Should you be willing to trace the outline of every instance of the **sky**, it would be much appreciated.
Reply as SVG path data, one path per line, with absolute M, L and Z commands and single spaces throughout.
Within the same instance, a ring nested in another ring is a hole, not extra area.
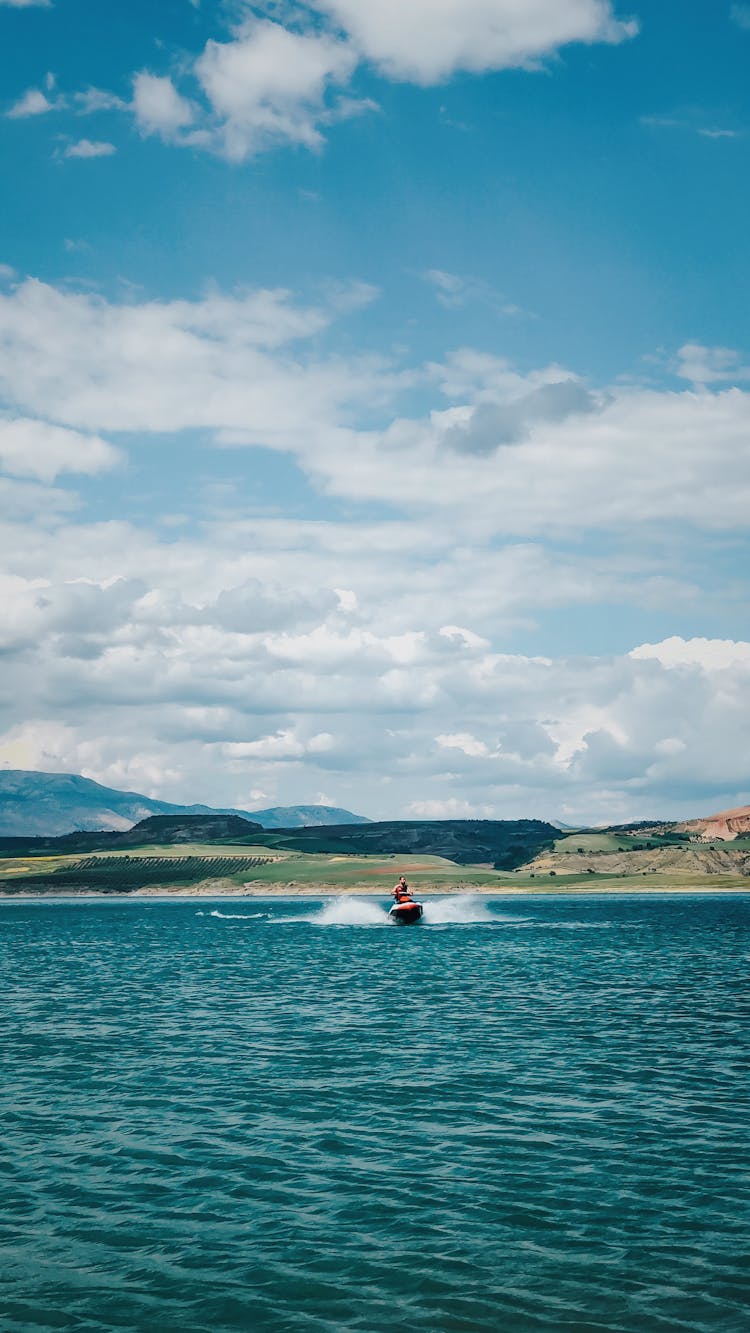
M 575 824 L 700 815 L 750 801 L 750 559 L 750 335 L 748 331 L 750 176 L 750 3 L 709 0 L 314 0 L 128 0 L 0 0 L 0 522 L 2 526 L 0 767 L 72 772 L 169 800 L 251 808 L 320 801 L 378 818 L 547 818 Z

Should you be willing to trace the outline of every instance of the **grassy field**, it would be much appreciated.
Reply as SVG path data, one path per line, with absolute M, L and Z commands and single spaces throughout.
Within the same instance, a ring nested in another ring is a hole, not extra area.
M 728 874 L 658 873 L 611 874 L 603 873 L 568 874 L 560 873 L 531 873 L 521 870 L 503 878 L 508 888 L 520 891 L 549 893 L 562 892 L 642 892 L 713 891 L 717 892 L 738 891 L 750 893 L 750 881 L 746 876 Z
M 562 837 L 554 843 L 554 849 L 555 853 L 572 854 L 581 851 L 588 853 L 606 853 L 631 849 L 634 840 L 628 835 L 605 832 L 592 832 L 590 833 L 576 833 Z
M 94 893 L 138 895 L 221 894 L 389 894 L 399 874 L 404 873 L 418 895 L 433 893 L 548 893 L 593 892 L 750 891 L 749 879 L 734 875 L 668 874 L 645 873 L 631 874 L 495 871 L 483 866 L 458 865 L 440 856 L 308 854 L 265 846 L 196 844 L 150 845 L 84 856 L 27 856 L 0 860 L 0 895 Z M 620 835 L 590 834 L 568 838 L 575 852 L 589 840 L 588 852 L 622 851 Z M 606 843 L 611 838 L 618 846 Z
M 665 847 L 680 847 L 689 845 L 688 835 L 671 833 L 659 834 L 643 832 L 632 834 L 607 831 L 593 831 L 569 834 L 556 840 L 554 846 L 555 854 L 574 854 L 582 852 L 589 854 L 605 854 L 624 851 L 655 849 Z M 733 847 L 741 845 L 739 839 L 737 843 L 727 844 Z

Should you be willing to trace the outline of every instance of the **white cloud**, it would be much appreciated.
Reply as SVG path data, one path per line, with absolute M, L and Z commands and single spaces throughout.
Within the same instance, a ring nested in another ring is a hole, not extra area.
M 156 76 L 144 70 L 135 76 L 133 83 L 133 109 L 139 129 L 143 135 L 158 134 L 167 140 L 173 139 L 178 133 L 191 125 L 195 115 L 190 102 L 180 95 L 169 77 Z
M 60 473 L 67 472 L 92 475 L 114 466 L 120 457 L 118 451 L 99 437 L 89 436 L 40 421 L 26 419 L 0 420 L 0 467 L 12 476 L 33 478 L 43 481 L 53 481 Z
M 750 395 L 738 389 L 668 392 L 618 385 L 594 391 L 556 364 L 522 375 L 506 362 L 466 349 L 442 364 L 403 369 L 370 360 L 321 357 L 304 344 L 327 327 L 346 303 L 337 291 L 318 306 L 301 306 L 285 291 L 260 291 L 230 296 L 214 293 L 200 301 L 146 302 L 121 305 L 27 281 L 0 297 L 0 390 L 16 412 L 86 432 L 206 430 L 225 446 L 259 445 L 289 453 L 317 487 L 348 500 L 383 503 L 413 516 L 448 514 L 454 531 L 521 537 L 675 521 L 710 529 L 744 528 L 750 508 L 750 460 L 746 446 L 750 417 Z M 431 385 L 448 400 L 420 419 L 401 416 L 388 404 L 402 387 Z M 705 350 L 689 344 L 681 359 L 685 373 L 736 379 L 741 368 L 714 351 L 706 366 Z M 380 429 L 356 429 L 357 408 L 371 416 L 376 407 L 385 423 Z
M 5 6 L 21 8 L 30 7 L 51 7 L 52 0 L 0 0 L 0 6 Z
M 130 110 L 130 104 L 115 94 L 92 86 L 85 90 L 74 95 L 73 101 L 79 114 L 84 115 L 113 110 Z
M 334 739 L 329 733 L 314 734 L 307 739 L 300 738 L 294 729 L 286 729 L 251 742 L 227 742 L 221 747 L 226 758 L 235 760 L 256 759 L 267 761 L 281 761 L 324 753 L 333 747 Z
M 307 418 L 314 424 L 340 394 L 345 394 L 346 366 L 320 367 L 314 375 L 303 364 L 270 357 L 271 350 L 321 331 L 333 316 L 330 308 L 297 306 L 286 291 L 258 291 L 230 298 L 217 294 L 197 302 L 181 301 L 112 305 L 92 296 L 67 293 L 31 280 L 0 300 L 0 346 L 3 352 L 0 386 L 11 400 L 32 402 L 34 412 L 82 429 L 174 430 L 195 426 L 244 430 L 283 439 L 287 430 L 300 430 Z
M 55 103 L 51 102 L 41 90 L 33 88 L 27 91 L 6 113 L 8 118 L 17 119 L 37 116 L 48 113 L 55 109 Z
M 745 446 L 750 425 L 750 396 L 734 388 L 721 393 L 669 393 L 613 388 L 601 410 L 581 416 L 531 421 L 522 434 L 508 442 L 507 431 L 486 412 L 480 443 L 469 450 L 456 450 L 458 429 L 473 416 L 464 408 L 432 413 L 428 420 L 395 419 L 384 432 L 341 432 L 320 442 L 318 449 L 303 461 L 328 492 L 353 499 L 378 499 L 420 513 L 443 508 L 457 527 L 470 518 L 473 530 L 486 529 L 507 535 L 610 528 L 678 520 L 709 528 L 745 527 L 750 503 L 750 457 Z
M 675 636 L 657 644 L 643 644 L 632 650 L 630 656 L 638 660 L 655 660 L 667 669 L 697 666 L 707 672 L 722 671 L 738 665 L 750 666 L 750 644 L 736 641 L 699 638 L 688 640 Z
M 616 19 L 609 0 L 379 0 L 378 5 L 364 5 L 358 0 L 312 0 L 311 5 L 274 7 L 274 18 L 253 17 L 237 25 L 229 41 L 210 40 L 185 73 L 196 80 L 205 101 L 187 100 L 169 76 L 143 71 L 135 75 L 133 103 L 94 87 L 73 96 L 79 113 L 116 109 L 132 111 L 142 135 L 159 134 L 165 141 L 215 152 L 236 163 L 282 143 L 317 151 L 322 145 L 326 126 L 378 109 L 377 103 L 350 90 L 357 67 L 369 61 L 386 77 L 425 85 L 440 82 L 462 69 L 479 73 L 513 67 L 533 68 L 569 43 L 619 42 L 636 34 L 637 24 Z M 452 277 L 435 269 L 433 278 L 445 303 L 484 298 L 507 315 L 519 313 L 512 303 L 499 301 L 492 292 L 467 290 L 460 294 L 445 285 Z M 27 107 L 12 112 L 19 115 L 53 109 L 39 101 L 44 95 L 35 91 Z M 311 8 L 323 16 L 323 26 L 309 27 Z
M 467 285 L 466 280 L 460 276 L 444 270 L 430 269 L 423 276 L 436 290 L 438 301 L 449 308 L 465 304 L 467 297 L 466 289 Z
M 569 43 L 619 42 L 637 33 L 637 23 L 617 21 L 608 0 L 378 0 L 378 4 L 362 4 L 360 0 L 313 0 L 315 7 L 340 25 L 365 58 L 377 65 L 389 77 L 427 85 L 443 81 L 459 70 L 477 72 L 533 65 Z
M 114 155 L 117 150 L 114 144 L 104 141 L 94 141 L 84 138 L 76 142 L 69 144 L 62 155 L 68 158 L 78 158 L 89 159 Z
M 648 128 L 683 130 L 711 140 L 742 138 L 741 130 L 701 123 L 707 114 L 699 109 L 691 109 L 682 113 L 674 115 L 645 115 L 640 118 L 640 123 Z
M 0 479 L 0 511 L 6 510 L 3 650 L 13 714 L 0 719 L 11 740 L 43 736 L 45 718 L 66 720 L 46 767 L 68 768 L 170 797 L 236 805 L 250 789 L 267 791 L 269 802 L 329 790 L 341 804 L 384 816 L 419 810 L 613 819 L 739 804 L 746 776 L 749 645 L 669 640 L 614 657 L 568 661 L 507 652 L 508 633 L 546 608 L 624 603 L 670 610 L 705 604 L 669 556 L 641 553 L 638 535 L 643 523 L 745 528 L 750 507 L 749 396 L 737 389 L 678 393 L 612 387 L 596 397 L 596 410 L 573 415 L 546 392 L 591 392 L 558 366 L 523 375 L 506 362 L 469 350 L 401 377 L 439 400 L 431 413 L 414 420 L 387 412 L 387 395 L 402 381 L 392 367 L 316 359 L 307 346 L 350 302 L 333 292 L 321 306 L 301 307 L 284 291 L 121 305 L 27 281 L 0 300 L 1 385 L 10 403 L 45 420 L 3 421 L 0 454 L 13 475 L 46 479 L 68 470 L 97 471 L 117 460 L 97 431 L 175 432 L 196 426 L 285 450 L 325 488 L 359 499 L 381 498 L 394 516 L 380 521 L 305 522 L 222 514 L 191 538 L 171 529 L 163 540 L 123 523 L 71 523 L 61 509 L 71 498 L 29 482 Z M 544 550 L 526 537 L 617 526 L 634 539 L 628 555 L 591 558 L 587 552 Z M 450 432 L 470 428 L 479 406 L 491 410 L 481 451 L 457 453 Z M 358 402 L 392 417 L 380 431 L 341 425 Z M 503 443 L 510 408 L 524 416 L 523 436 Z M 21 509 L 33 515 L 33 541 L 15 527 Z
M 445 799 L 421 800 L 412 801 L 407 805 L 405 813 L 414 819 L 430 820 L 480 819 L 495 817 L 495 808 L 491 805 L 478 806 L 462 799 L 453 797 Z
M 226 43 L 209 41 L 195 65 L 195 73 L 219 123 L 217 137 L 223 152 L 230 160 L 240 161 L 272 143 L 286 141 L 316 149 L 323 142 L 320 129 L 325 109 L 325 97 L 330 87 L 347 83 L 354 70 L 357 58 L 346 44 L 326 34 L 297 33 L 273 22 L 263 21 L 247 24 L 233 41 Z
M 462 627 L 450 625 L 440 627 L 439 632 L 442 637 L 450 640 L 457 641 L 467 648 L 472 649 L 481 649 L 489 647 L 488 641 L 470 630 Z
M 467 756 L 475 758 L 488 756 L 491 752 L 487 744 L 468 733 L 451 733 L 436 736 L 435 740 L 438 746 L 443 749 L 455 749 Z
M 64 771 L 64 762 L 60 764 L 60 755 L 67 755 L 75 744 L 75 734 L 73 729 L 50 719 L 20 724 L 6 732 L 0 739 L 0 765 L 6 768 L 39 769 L 50 771 Z
M 710 347 L 695 343 L 689 343 L 682 346 L 677 353 L 677 375 L 698 385 L 706 385 L 716 382 L 739 382 L 750 378 L 750 366 L 743 365 L 739 354 L 736 350 L 725 347 Z
M 703 127 L 698 129 L 698 134 L 703 137 L 715 140 L 722 139 L 731 139 L 739 137 L 738 131 L 726 128 L 717 128 Z
M 645 596 L 649 566 L 544 553 L 528 546 L 496 550 L 477 533 L 468 552 L 456 545 L 454 527 L 441 522 L 303 523 L 265 517 L 232 522 L 223 517 L 190 538 L 170 531 L 164 541 L 124 523 L 48 523 L 38 514 L 22 543 L 11 520 L 1 534 L 7 572 L 2 586 L 4 673 L 11 713 L 0 703 L 0 731 L 25 744 L 33 766 L 84 771 L 101 780 L 178 799 L 243 805 L 251 788 L 268 793 L 267 803 L 305 799 L 324 789 L 342 805 L 375 815 L 486 813 L 498 817 L 535 814 L 586 819 L 693 813 L 740 802 L 746 775 L 750 646 L 667 641 L 612 658 L 536 658 L 503 651 L 507 612 Z M 342 609 L 337 592 L 344 575 L 357 601 Z M 666 586 L 663 605 L 675 609 L 675 589 Z M 66 723 L 61 734 L 43 725 L 50 717 Z

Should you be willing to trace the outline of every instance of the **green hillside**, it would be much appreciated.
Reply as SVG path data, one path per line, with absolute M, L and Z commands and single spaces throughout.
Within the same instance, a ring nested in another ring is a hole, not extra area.
M 553 846 L 557 830 L 539 821 L 467 821 L 395 822 L 279 830 L 262 829 L 234 816 L 152 816 L 124 833 L 79 833 L 58 838 L 0 839 L 0 855 L 6 858 L 0 870 L 3 892 L 129 892 L 155 885 L 185 885 L 223 881 L 237 886 L 247 881 L 275 884 L 294 882 L 346 885 L 361 882 L 377 890 L 388 884 L 402 868 L 418 877 L 426 873 L 432 880 L 456 883 L 459 867 L 473 867 L 471 873 L 461 870 L 462 883 L 485 883 L 492 872 L 512 870 Z
M 187 841 L 220 844 L 224 842 L 252 846 L 261 838 L 265 846 L 288 851 L 350 855 L 436 855 L 462 865 L 484 865 L 507 870 L 525 863 L 544 848 L 551 848 L 559 834 L 553 826 L 536 820 L 504 821 L 405 821 L 269 830 L 232 816 L 183 815 L 150 817 L 124 833 L 77 833 L 51 838 L 0 838 L 0 855 L 71 854 Z

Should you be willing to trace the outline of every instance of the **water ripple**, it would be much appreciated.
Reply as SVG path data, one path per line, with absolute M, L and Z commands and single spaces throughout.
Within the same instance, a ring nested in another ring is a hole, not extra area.
M 0 1327 L 8 1333 L 47 1329 L 233 1333 L 238 1330 L 408 1332 L 736 1333 L 747 1328 L 749 1050 L 746 976 L 749 899 L 528 899 L 519 914 L 505 904 L 433 902 L 424 925 L 410 930 L 341 928 L 388 925 L 383 907 L 369 901 L 313 907 L 300 901 L 196 908 L 184 902 L 9 904 L 0 907 L 4 1023 Z

